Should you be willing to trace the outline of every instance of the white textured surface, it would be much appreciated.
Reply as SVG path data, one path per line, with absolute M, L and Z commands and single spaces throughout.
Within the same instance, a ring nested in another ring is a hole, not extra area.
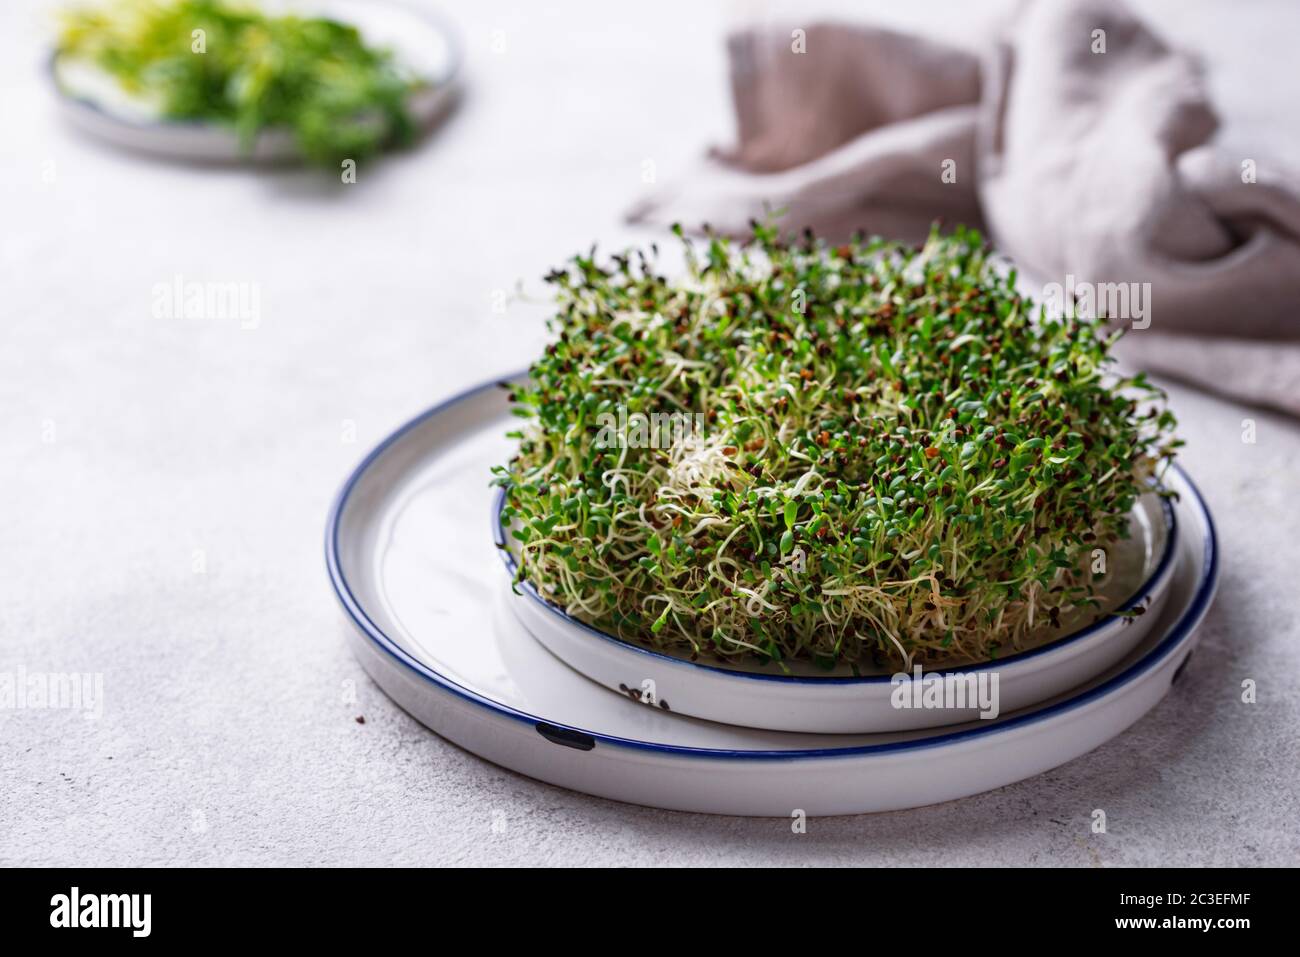
M 1184 460 L 1219 517 L 1225 570 L 1200 650 L 1171 696 L 1126 735 L 1065 767 L 1000 791 L 913 813 L 813 821 L 800 837 L 784 822 L 683 815 L 619 805 L 552 788 L 489 765 L 432 735 L 391 705 L 352 661 L 321 559 L 322 520 L 334 490 L 364 450 L 420 408 L 480 379 L 524 364 L 542 340 L 535 307 L 493 313 L 493 291 L 533 280 L 557 259 L 600 238 L 606 244 L 629 238 L 617 214 L 640 193 L 644 159 L 663 177 L 728 128 L 719 15 L 699 3 L 640 8 L 619 26 L 597 7 L 481 5 L 452 12 L 465 27 L 471 88 L 459 116 L 420 150 L 363 170 L 356 186 L 337 187 L 313 173 L 181 168 L 110 151 L 59 125 L 42 78 L 39 18 L 48 5 L 18 2 L 0 7 L 0 626 L 0 670 L 103 672 L 105 708 L 98 722 L 61 710 L 0 711 L 0 863 L 44 864 L 181 863 L 594 863 L 1233 864 L 1300 861 L 1300 601 L 1295 582 L 1300 549 L 1300 429 L 1295 422 L 1173 389 L 1188 445 Z M 1218 15 L 1185 3 L 1170 29 L 1215 37 L 1208 53 L 1235 113 L 1259 125 L 1294 115 L 1294 63 L 1270 61 L 1258 44 L 1295 35 L 1282 5 Z M 152 285 L 184 278 L 261 284 L 261 324 L 152 318 Z M 1241 681 L 1258 681 L 1258 704 L 1240 703 Z M 1090 814 L 1105 809 L 1109 833 L 1092 835 Z M 1245 417 L 1257 421 L 1257 443 L 1241 442 Z M 192 573 L 194 550 L 206 554 L 206 575 Z

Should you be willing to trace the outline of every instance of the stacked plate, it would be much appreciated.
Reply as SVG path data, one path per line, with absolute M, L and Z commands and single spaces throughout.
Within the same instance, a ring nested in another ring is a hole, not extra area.
M 910 674 L 782 671 L 689 661 L 620 641 L 570 617 L 525 585 L 511 590 L 513 564 L 499 521 L 500 493 L 488 485 L 489 468 L 510 458 L 509 411 L 505 391 L 490 382 L 434 408 L 395 432 L 368 456 L 344 485 L 328 520 L 326 552 L 332 583 L 352 623 L 356 652 L 369 674 L 398 704 L 442 736 L 494 762 L 540 779 L 601 796 L 664 808 L 748 815 L 837 814 L 906 808 L 961 797 L 1029 777 L 1081 755 L 1129 727 L 1160 700 L 1186 664 L 1217 582 L 1217 556 L 1211 516 L 1189 477 L 1175 468 L 1166 479 L 1176 498 L 1147 497 L 1135 508 L 1123 556 L 1113 556 L 1106 592 L 1112 609 L 1126 613 L 1065 627 L 1043 643 L 989 662 Z

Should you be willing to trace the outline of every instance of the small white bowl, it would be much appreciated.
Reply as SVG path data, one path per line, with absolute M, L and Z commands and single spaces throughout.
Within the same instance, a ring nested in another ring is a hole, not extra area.
M 301 162 L 301 155 L 290 130 L 278 128 L 262 130 L 247 150 L 231 126 L 205 121 L 172 120 L 159 116 L 156 108 L 124 92 L 111 75 L 80 59 L 54 55 L 49 60 L 49 70 L 62 112 L 74 126 L 115 145 L 172 160 L 221 164 Z M 459 95 L 461 48 L 455 30 L 432 12 L 392 0 L 282 0 L 268 5 L 268 12 L 324 16 L 357 26 L 368 43 L 392 49 L 398 60 L 429 83 L 410 94 L 406 106 L 419 132 L 429 130 L 450 113 Z
M 1132 512 L 1129 562 L 1112 562 L 1112 589 L 1127 597 L 1094 623 L 993 661 L 929 671 L 911 679 L 886 673 L 852 675 L 843 669 L 826 673 L 806 665 L 787 675 L 769 667 L 695 661 L 621 640 L 572 616 L 542 597 L 530 581 L 512 585 L 517 565 L 499 517 L 506 497 L 503 490 L 494 498 L 493 536 L 508 573 L 505 584 L 520 593 L 509 602 L 520 623 L 548 650 L 578 672 L 608 688 L 660 709 L 728 724 L 781 731 L 823 733 L 878 733 L 940 727 L 1009 713 L 1071 690 L 1108 669 L 1134 648 L 1151 627 L 1166 596 L 1175 567 L 1177 527 L 1170 503 L 1153 493 L 1141 497 Z M 1113 617 L 1113 613 L 1143 608 L 1138 617 Z

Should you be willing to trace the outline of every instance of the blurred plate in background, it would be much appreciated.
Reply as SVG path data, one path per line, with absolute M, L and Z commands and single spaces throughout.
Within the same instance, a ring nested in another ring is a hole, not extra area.
M 50 72 L 63 112 L 74 125 L 113 144 L 171 159 L 221 163 L 283 163 L 301 160 L 291 131 L 272 128 L 261 133 L 249 150 L 242 147 L 235 131 L 225 124 L 164 118 L 153 105 L 124 91 L 113 77 L 84 60 L 55 54 L 50 58 Z M 455 30 L 438 15 L 394 0 L 266 0 L 258 6 L 266 12 L 322 16 L 356 26 L 368 44 L 391 49 L 400 64 L 419 75 L 428 85 L 412 92 L 407 106 L 421 134 L 438 124 L 451 110 L 458 96 L 462 53 Z

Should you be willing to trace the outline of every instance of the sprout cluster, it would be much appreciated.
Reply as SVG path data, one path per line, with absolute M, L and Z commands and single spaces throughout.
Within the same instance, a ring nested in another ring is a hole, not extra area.
M 1098 321 L 1047 317 L 1015 290 L 1015 273 L 992 262 L 978 232 L 934 233 L 919 249 L 871 239 L 832 248 L 811 236 L 783 238 L 771 225 L 756 224 L 743 244 L 710 235 L 702 244 L 684 238 L 687 270 L 677 281 L 659 274 L 657 251 L 578 256 L 546 277 L 558 295 L 552 342 L 513 394 L 519 452 L 495 473 L 507 492 L 502 517 L 519 560 L 518 576 L 567 612 L 626 640 L 691 656 L 876 666 L 992 659 L 1059 624 L 1066 612 L 1095 614 L 1098 604 L 1088 556 L 1127 535 L 1129 512 L 1176 447 L 1173 417 L 1142 375 L 1120 380 L 1109 368 L 1112 336 Z M 704 427 L 673 432 L 671 443 L 640 441 L 623 423 L 670 412 Z
M 338 169 L 340 161 L 368 156 L 391 143 L 409 141 L 413 130 L 405 99 L 417 84 L 386 50 L 369 47 L 356 27 L 323 17 L 272 15 L 239 0 L 114 0 L 106 4 L 76 6 L 63 12 L 59 55 L 87 60 L 108 73 L 128 92 L 157 104 L 167 119 L 225 122 L 235 129 L 247 151 L 261 131 L 279 126 L 291 130 L 300 149 L 309 160 Z

